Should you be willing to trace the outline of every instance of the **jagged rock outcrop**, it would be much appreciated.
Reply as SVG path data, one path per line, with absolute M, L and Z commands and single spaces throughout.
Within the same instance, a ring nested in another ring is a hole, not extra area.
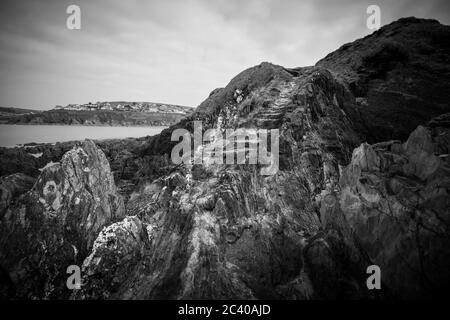
M 83 273 L 91 280 L 89 289 L 83 291 L 80 297 L 82 298 L 105 299 L 109 298 L 108 291 L 103 288 L 117 289 L 122 283 L 127 281 L 130 273 L 144 255 L 145 250 L 149 248 L 148 243 L 148 234 L 142 222 L 136 217 L 130 216 L 121 221 L 104 228 L 100 233 L 93 246 L 92 251 L 83 264 Z M 103 272 L 108 269 L 107 275 Z M 124 292 L 125 298 L 128 292 Z
M 208 165 L 207 158 L 203 165 L 184 166 L 149 185 L 141 192 L 133 195 L 128 203 L 128 214 L 140 219 L 149 237 L 140 245 L 146 248 L 128 269 L 127 279 L 113 285 L 98 286 L 98 279 L 109 277 L 120 279 L 120 253 L 107 251 L 102 259 L 118 261 L 112 265 L 98 267 L 93 260 L 85 260 L 83 296 L 87 298 L 99 297 L 120 298 L 283 298 L 326 298 L 325 293 L 314 289 L 314 282 L 324 275 L 311 273 L 310 267 L 322 262 L 312 259 L 317 246 L 308 242 L 315 236 L 314 242 L 327 242 L 326 237 L 317 237 L 321 224 L 315 199 L 322 189 L 333 189 L 338 180 L 339 166 L 349 161 L 346 156 L 360 142 L 345 114 L 344 108 L 353 103 L 351 94 L 326 70 L 319 68 L 307 68 L 291 70 L 265 63 L 240 74 L 225 88 L 211 95 L 209 99 L 227 100 L 226 107 L 216 109 L 206 101 L 198 111 L 195 119 L 204 119 L 205 126 L 218 128 L 248 126 L 268 128 L 280 127 L 280 170 L 278 174 L 267 177 L 260 175 L 258 166 L 226 165 Z M 353 280 L 357 274 L 363 274 L 362 258 L 343 262 L 342 279 L 337 286 L 335 296 L 348 292 L 355 297 L 368 297 L 367 290 L 361 290 L 365 283 Z M 338 236 L 332 244 L 345 255 L 348 249 Z M 211 121 L 212 112 L 216 112 L 215 121 Z M 126 242 L 121 233 L 116 236 Z M 119 270 L 111 276 L 111 270 Z
M 51 163 L 46 166 L 30 191 L 19 197 L 6 210 L 0 222 L 0 255 L 1 267 L 10 282 L 15 297 L 40 298 L 65 298 L 70 292 L 65 288 L 66 270 L 69 265 L 80 264 L 90 250 L 95 239 L 102 228 L 124 216 L 124 206 L 122 198 L 118 195 L 106 157 L 93 142 L 88 140 L 73 148 L 63 156 L 60 163 Z
M 149 156 L 141 156 L 139 150 L 149 137 L 144 137 L 140 138 L 115 139 L 107 140 L 99 140 L 95 141 L 96 145 L 104 152 L 109 162 L 119 193 L 123 196 L 125 201 L 130 194 L 140 185 L 141 181 L 153 180 L 157 177 L 167 172 L 166 168 L 168 160 L 167 157 Z M 53 144 L 29 144 L 23 147 L 7 148 L 0 147 L 0 176 L 5 176 L 14 174 L 19 172 L 27 175 L 35 179 L 39 176 L 43 167 L 50 162 L 59 162 L 62 156 L 76 145 L 77 141 L 71 141 L 67 142 L 60 142 Z
M 322 212 L 326 221 L 342 214 L 345 218 L 345 223 L 372 262 L 382 268 L 383 280 L 394 296 L 404 298 L 441 298 L 448 296 L 447 289 L 450 279 L 450 190 L 450 113 L 435 119 L 427 127 L 419 126 L 402 145 L 398 140 L 369 145 L 365 144 L 354 150 L 351 163 L 343 171 L 341 178 L 341 190 L 332 208 L 328 208 Z

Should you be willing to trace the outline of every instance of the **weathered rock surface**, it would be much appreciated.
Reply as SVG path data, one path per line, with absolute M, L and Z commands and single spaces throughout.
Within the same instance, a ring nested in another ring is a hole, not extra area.
M 360 142 L 345 114 L 344 105 L 352 102 L 350 92 L 339 84 L 329 72 L 320 68 L 306 68 L 292 71 L 265 63 L 240 74 L 225 88 L 211 95 L 209 99 L 228 99 L 227 107 L 219 109 L 205 102 L 196 113 L 196 119 L 204 119 L 205 127 L 212 126 L 216 128 L 250 126 L 268 128 L 281 127 L 280 173 L 272 176 L 261 176 L 256 166 L 234 165 L 208 165 L 184 166 L 150 184 L 139 193 L 133 194 L 128 203 L 128 214 L 133 215 L 142 222 L 149 238 L 139 246 L 135 242 L 130 248 L 148 248 L 139 251 L 139 259 L 124 259 L 134 263 L 128 267 L 128 278 L 110 285 L 98 286 L 98 280 L 104 277 L 121 279 L 119 252 L 108 252 L 101 259 L 117 261 L 107 266 L 97 264 L 95 259 L 86 259 L 84 266 L 83 297 L 138 298 L 207 298 L 327 298 L 346 294 L 350 297 L 368 297 L 364 281 L 358 281 L 364 273 L 362 258 L 342 260 L 342 268 L 336 271 L 341 279 L 334 285 L 335 291 L 331 294 L 313 288 L 325 275 L 312 272 L 310 268 L 322 263 L 314 258 L 319 243 L 336 248 L 332 255 L 346 255 L 354 249 L 342 242 L 343 238 L 317 235 L 322 228 L 315 199 L 322 189 L 333 189 L 338 182 L 339 166 L 349 161 L 345 156 Z M 277 111 L 277 115 L 267 121 L 267 112 Z M 116 237 L 122 242 L 128 241 L 119 231 Z M 248 83 L 255 84 L 251 91 L 245 89 Z M 119 250 L 127 257 L 127 250 Z M 214 121 L 211 112 L 217 112 Z M 239 91 L 239 95 L 228 93 Z M 333 269 L 327 265 L 326 270 Z
M 115 289 L 128 280 L 130 273 L 144 255 L 146 248 L 148 251 L 148 236 L 143 224 L 137 217 L 127 217 L 123 220 L 115 223 L 103 229 L 100 233 L 93 246 L 92 251 L 83 264 L 83 273 L 91 280 L 89 289 L 82 292 L 81 298 L 105 299 L 110 297 L 107 290 L 101 290 L 104 288 L 110 288 Z M 124 292 L 125 298 L 127 293 Z M 107 274 L 104 273 L 107 269 Z
M 13 200 L 27 191 L 31 189 L 36 179 L 34 179 L 21 173 L 17 173 L 8 176 L 0 177 L 0 219 L 2 218 L 5 212 L 13 201 Z
M 280 169 L 274 176 L 260 176 L 258 166 L 209 164 L 180 166 L 133 194 L 128 203 L 127 213 L 140 220 L 149 237 L 129 247 L 137 252 L 135 259 L 126 258 L 130 276 L 111 285 L 98 286 L 98 279 L 111 276 L 109 270 L 120 270 L 119 261 L 109 268 L 99 267 L 90 260 L 84 262 L 85 277 L 82 298 L 100 297 L 133 299 L 176 298 L 208 299 L 213 298 L 258 298 L 325 299 L 348 298 L 425 297 L 438 294 L 449 282 L 444 271 L 448 266 L 446 254 L 438 255 L 442 246 L 447 245 L 446 223 L 439 220 L 448 210 L 446 187 L 448 172 L 441 158 L 445 158 L 448 129 L 443 126 L 447 117 L 435 120 L 435 129 L 419 127 L 404 145 L 397 141 L 382 143 L 372 146 L 364 144 L 351 153 L 362 141 L 387 137 L 403 137 L 405 130 L 416 127 L 419 116 L 388 133 L 378 128 L 379 122 L 361 121 L 361 99 L 355 99 L 356 89 L 340 74 L 335 75 L 320 67 L 288 69 L 264 63 L 237 75 L 225 88 L 214 90 L 193 115 L 148 142 L 141 154 L 160 155 L 169 154 L 176 142 L 170 142 L 170 133 L 176 128 L 186 128 L 192 132 L 194 119 L 202 121 L 203 129 L 250 128 L 280 128 Z M 420 227 L 420 231 L 410 230 L 418 222 L 400 210 L 399 204 L 421 211 L 408 202 L 409 181 L 429 179 L 430 194 L 422 205 L 425 209 L 432 200 L 439 208 L 431 220 L 437 229 L 430 231 Z M 383 273 L 383 291 L 368 291 L 366 284 L 366 267 L 379 263 Z M 415 275 L 415 271 L 404 271 L 419 266 L 422 273 L 437 272 L 429 285 Z M 437 68 L 432 91 L 438 86 L 446 86 L 445 70 Z M 385 184 L 386 174 L 398 173 L 395 194 Z M 387 192 L 376 191 L 372 185 L 372 172 L 383 172 L 377 181 Z M 414 236 L 425 238 L 425 256 L 420 256 Z M 401 221 L 396 224 L 388 220 L 393 215 L 389 210 L 402 212 Z M 352 191 L 360 204 L 346 204 L 346 198 Z M 429 114 L 449 110 L 447 105 L 441 106 Z M 408 34 L 411 20 L 402 21 Z M 438 136 L 441 142 L 431 149 L 430 145 Z M 427 130 L 442 130 L 438 134 L 426 135 Z M 105 259 L 113 255 L 116 262 L 118 253 L 105 253 Z M 393 128 L 395 121 L 382 124 Z M 118 233 L 117 237 L 126 242 L 126 237 Z M 368 132 L 378 132 L 379 136 L 369 136 Z M 390 74 L 385 72 L 383 80 L 390 79 Z M 428 82 L 419 84 L 426 91 Z M 442 180 L 435 185 L 434 175 Z M 122 279 L 117 271 L 113 279 Z M 435 266 L 428 271 L 423 266 Z M 393 200 L 394 209 L 388 209 Z
M 7 208 L 0 222 L 0 256 L 1 266 L 12 284 L 16 297 L 41 298 L 66 298 L 69 293 L 65 286 L 66 268 L 72 264 L 80 264 L 87 255 L 100 230 L 105 226 L 124 216 L 124 206 L 122 198 L 118 195 L 106 157 L 92 142 L 87 140 L 72 149 L 63 156 L 60 163 L 51 163 L 44 169 L 31 190 L 18 198 L 14 203 Z
M 332 71 L 348 85 L 358 102 L 358 108 L 348 115 L 358 127 L 358 131 L 364 135 L 365 140 L 371 143 L 396 139 L 406 140 L 411 132 L 418 126 L 443 113 L 450 112 L 450 48 L 448 39 L 450 38 L 450 27 L 441 24 L 435 20 L 411 18 L 401 19 L 383 27 L 370 35 L 343 46 L 320 61 L 315 65 L 326 68 Z
M 120 193 L 126 202 L 128 197 L 142 182 L 151 181 L 163 174 L 167 172 L 168 158 L 150 155 L 141 156 L 140 149 L 150 137 L 144 137 L 140 138 L 136 138 L 101 140 L 95 141 L 96 145 L 103 151 L 109 162 L 115 181 Z M 20 172 L 36 179 L 40 174 L 43 167 L 50 162 L 59 162 L 63 155 L 70 150 L 76 145 L 76 141 L 60 142 L 53 144 L 29 144 L 23 147 L 7 148 L 0 148 L 0 176 L 5 176 Z
M 383 272 L 383 279 L 393 295 L 404 298 L 441 298 L 446 295 L 450 281 L 450 160 L 449 156 L 450 146 L 450 113 L 431 121 L 428 127 L 419 126 L 404 144 L 394 141 L 372 145 L 364 144 L 354 150 L 352 160 L 341 176 L 341 191 L 335 205 L 345 217 L 346 223 L 372 262 L 380 267 Z M 323 215 L 335 215 L 336 213 L 328 209 L 323 211 Z

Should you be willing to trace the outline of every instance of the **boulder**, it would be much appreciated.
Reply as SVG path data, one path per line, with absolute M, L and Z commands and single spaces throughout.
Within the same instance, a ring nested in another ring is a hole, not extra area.
M 341 179 L 340 210 L 345 217 L 346 228 L 350 228 L 354 234 L 357 242 L 367 254 L 370 260 L 381 268 L 383 280 L 391 293 L 398 298 L 433 298 L 447 296 L 446 291 L 450 281 L 450 232 L 450 166 L 445 157 L 439 157 L 438 150 L 447 151 L 449 147 L 450 125 L 446 128 L 436 125 L 435 129 L 420 126 L 412 132 L 409 138 L 397 151 L 402 160 L 402 165 L 394 172 L 389 168 L 396 165 L 395 158 L 390 156 L 392 150 L 384 149 L 369 152 L 372 158 L 384 158 L 387 162 L 384 168 L 361 165 L 360 157 L 353 157 L 352 162 L 343 171 L 343 179 Z M 369 150 L 370 146 L 362 146 L 354 151 L 360 153 L 362 149 Z
M 124 216 L 124 204 L 116 189 L 107 159 L 92 141 L 87 140 L 76 146 L 65 154 L 59 163 L 51 163 L 44 167 L 32 189 L 19 197 L 15 203 L 8 208 L 0 222 L 0 256 L 1 266 L 11 279 L 14 285 L 16 297 L 39 298 L 64 298 L 70 294 L 65 285 L 66 270 L 69 265 L 81 265 L 101 229 Z
M 83 286 L 81 292 L 76 293 L 76 297 L 86 299 L 105 299 L 110 298 L 109 294 L 115 292 L 120 284 L 126 281 L 132 269 L 144 255 L 145 249 L 148 249 L 148 237 L 146 229 L 140 219 L 134 216 L 129 216 L 123 220 L 103 228 L 94 243 L 92 250 L 90 254 L 83 263 L 82 272 L 84 276 L 83 283 L 89 283 L 89 286 Z

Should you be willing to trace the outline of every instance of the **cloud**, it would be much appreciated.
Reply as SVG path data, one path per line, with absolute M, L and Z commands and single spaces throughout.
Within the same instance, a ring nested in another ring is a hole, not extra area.
M 366 18 L 365 8 L 374 1 L 341 1 L 255 0 L 239 1 L 235 0 L 121 1 L 117 0 L 77 1 L 24 0 L 18 1 L 1 0 L 0 5 L 0 105 L 48 109 L 57 104 L 79 103 L 101 100 L 126 100 L 163 102 L 197 106 L 214 88 L 223 86 L 240 71 L 263 61 L 269 61 L 289 67 L 311 65 L 328 53 L 345 43 L 370 33 L 365 24 Z M 450 19 L 447 1 L 400 1 L 378 1 L 382 11 L 382 23 L 388 23 L 403 16 L 433 17 L 448 25 Z M 66 7 L 71 4 L 80 4 L 82 16 L 82 30 L 67 30 L 66 25 Z

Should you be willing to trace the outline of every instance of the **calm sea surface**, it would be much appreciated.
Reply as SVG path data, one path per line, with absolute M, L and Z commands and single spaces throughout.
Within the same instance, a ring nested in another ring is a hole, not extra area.
M 133 127 L 81 126 L 49 125 L 0 125 L 0 147 L 10 147 L 19 144 L 32 143 L 30 142 L 41 143 L 50 143 L 77 140 L 83 140 L 87 138 L 94 139 L 109 139 L 133 137 L 140 137 L 158 134 L 166 127 Z

